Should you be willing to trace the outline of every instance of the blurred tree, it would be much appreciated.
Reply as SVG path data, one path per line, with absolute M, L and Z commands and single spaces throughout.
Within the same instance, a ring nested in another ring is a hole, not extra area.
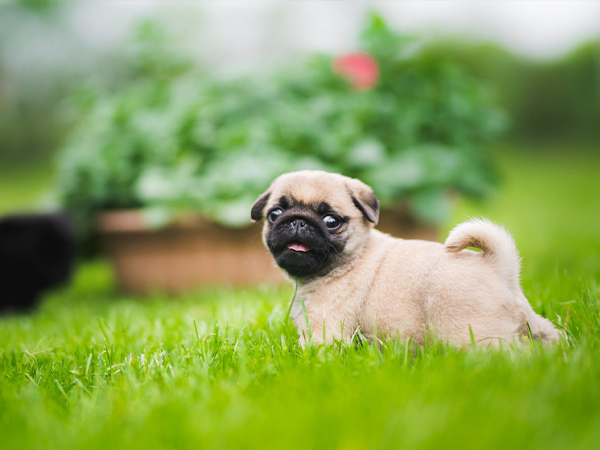
M 66 95 L 84 84 L 97 83 L 110 85 L 115 89 L 120 88 L 133 79 L 146 76 L 159 59 L 163 65 L 169 53 L 168 46 L 163 46 L 162 54 L 154 54 L 152 39 L 159 39 L 161 31 L 149 25 L 138 28 L 137 33 L 146 34 L 146 39 L 134 40 L 135 44 L 146 45 L 146 57 L 139 60 L 131 57 L 131 51 L 139 52 L 121 43 L 116 48 L 104 53 L 82 41 L 69 24 L 69 13 L 78 3 L 56 0 L 7 0 L 0 3 L 0 164 L 34 158 L 45 158 L 59 146 L 75 117 L 64 114 Z M 449 40 L 431 43 L 425 52 L 430 58 L 461 62 L 476 76 L 490 81 L 498 87 L 498 102 L 512 117 L 512 137 L 516 139 L 599 139 L 600 133 L 600 40 L 585 43 L 562 58 L 544 62 L 529 61 L 493 44 L 468 44 L 463 41 Z M 382 48 L 382 42 L 391 42 L 381 26 L 368 51 L 382 55 L 394 47 Z M 185 68 L 175 57 L 171 63 L 171 75 Z M 78 98 L 85 101 L 84 94 Z
M 47 154 L 58 145 L 64 133 L 64 126 L 57 115 L 57 101 L 69 90 L 67 85 L 60 86 L 55 80 L 45 79 L 43 73 L 35 73 L 35 67 L 30 67 L 30 76 L 22 77 L 16 66 L 23 64 L 23 60 L 28 58 L 24 55 L 23 40 L 19 38 L 25 33 L 34 30 L 42 33 L 59 26 L 61 18 L 60 5 L 55 1 L 33 0 L 22 0 L 0 3 L 0 118 L 0 163 L 29 158 L 35 156 Z
M 596 40 L 584 43 L 562 58 L 550 61 L 532 61 L 517 56 L 494 44 L 469 44 L 462 41 L 450 41 L 433 43 L 426 51 L 432 59 L 446 58 L 462 62 L 481 78 L 491 81 L 497 87 L 499 104 L 507 110 L 512 120 L 512 131 L 510 137 L 514 139 L 541 140 L 596 140 L 600 138 L 600 67 L 600 41 Z
M 71 93 L 87 84 L 96 84 L 106 87 L 126 84 L 136 70 L 128 62 L 127 47 L 122 45 L 114 48 L 102 49 L 81 38 L 71 19 L 78 3 L 56 0 L 19 0 L 0 3 L 0 164 L 22 161 L 47 160 L 55 149 L 59 147 L 76 117 L 69 105 Z

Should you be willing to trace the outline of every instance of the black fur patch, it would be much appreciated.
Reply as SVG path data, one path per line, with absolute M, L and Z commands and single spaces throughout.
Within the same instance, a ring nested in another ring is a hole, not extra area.
M 359 196 L 352 195 L 350 192 L 354 204 L 363 214 L 366 219 L 371 222 L 375 224 L 378 222 L 379 214 L 379 201 L 375 194 L 371 193 L 367 195 Z
M 49 215 L 23 215 L 7 216 L 0 220 L 0 312 L 11 311 L 26 311 L 32 308 L 43 291 L 67 281 L 71 275 L 75 252 L 74 237 L 70 222 L 66 216 L 58 214 Z
M 251 219 L 255 221 L 262 220 L 263 216 L 264 209 L 270 197 L 270 191 L 266 191 L 256 200 L 251 209 Z
M 343 232 L 343 225 L 341 230 L 329 231 L 323 223 L 322 216 L 332 212 L 328 204 L 323 204 L 310 206 L 297 203 L 285 209 L 281 203 L 278 204 L 285 211 L 271 227 L 267 240 L 267 245 L 278 265 L 294 278 L 308 278 L 325 275 L 336 265 L 336 261 L 343 251 L 348 238 Z M 287 247 L 295 241 L 309 248 L 309 252 L 298 252 Z M 340 217 L 343 223 L 347 222 L 347 218 Z

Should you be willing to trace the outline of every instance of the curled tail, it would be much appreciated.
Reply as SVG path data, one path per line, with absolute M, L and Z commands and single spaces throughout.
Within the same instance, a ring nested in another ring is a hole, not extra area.
M 504 228 L 485 219 L 474 219 L 458 225 L 451 231 L 444 244 L 446 251 L 455 253 L 470 247 L 478 248 L 483 251 L 483 257 L 488 260 L 513 291 L 520 291 L 520 278 L 521 260 L 514 241 L 512 237 Z

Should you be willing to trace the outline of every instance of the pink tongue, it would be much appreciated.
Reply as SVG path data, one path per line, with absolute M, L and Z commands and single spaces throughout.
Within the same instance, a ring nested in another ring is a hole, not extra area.
M 308 252 L 310 249 L 306 246 L 298 242 L 292 242 L 287 245 L 287 248 L 295 251 L 302 252 Z

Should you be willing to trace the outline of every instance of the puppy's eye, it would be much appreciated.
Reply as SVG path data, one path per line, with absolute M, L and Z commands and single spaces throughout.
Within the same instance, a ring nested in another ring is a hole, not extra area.
M 280 208 L 275 208 L 269 212 L 268 217 L 269 221 L 272 223 L 274 223 L 283 212 L 284 211 Z
M 323 217 L 323 221 L 326 227 L 330 230 L 334 230 L 340 227 L 342 222 L 339 218 L 333 215 L 327 215 Z

